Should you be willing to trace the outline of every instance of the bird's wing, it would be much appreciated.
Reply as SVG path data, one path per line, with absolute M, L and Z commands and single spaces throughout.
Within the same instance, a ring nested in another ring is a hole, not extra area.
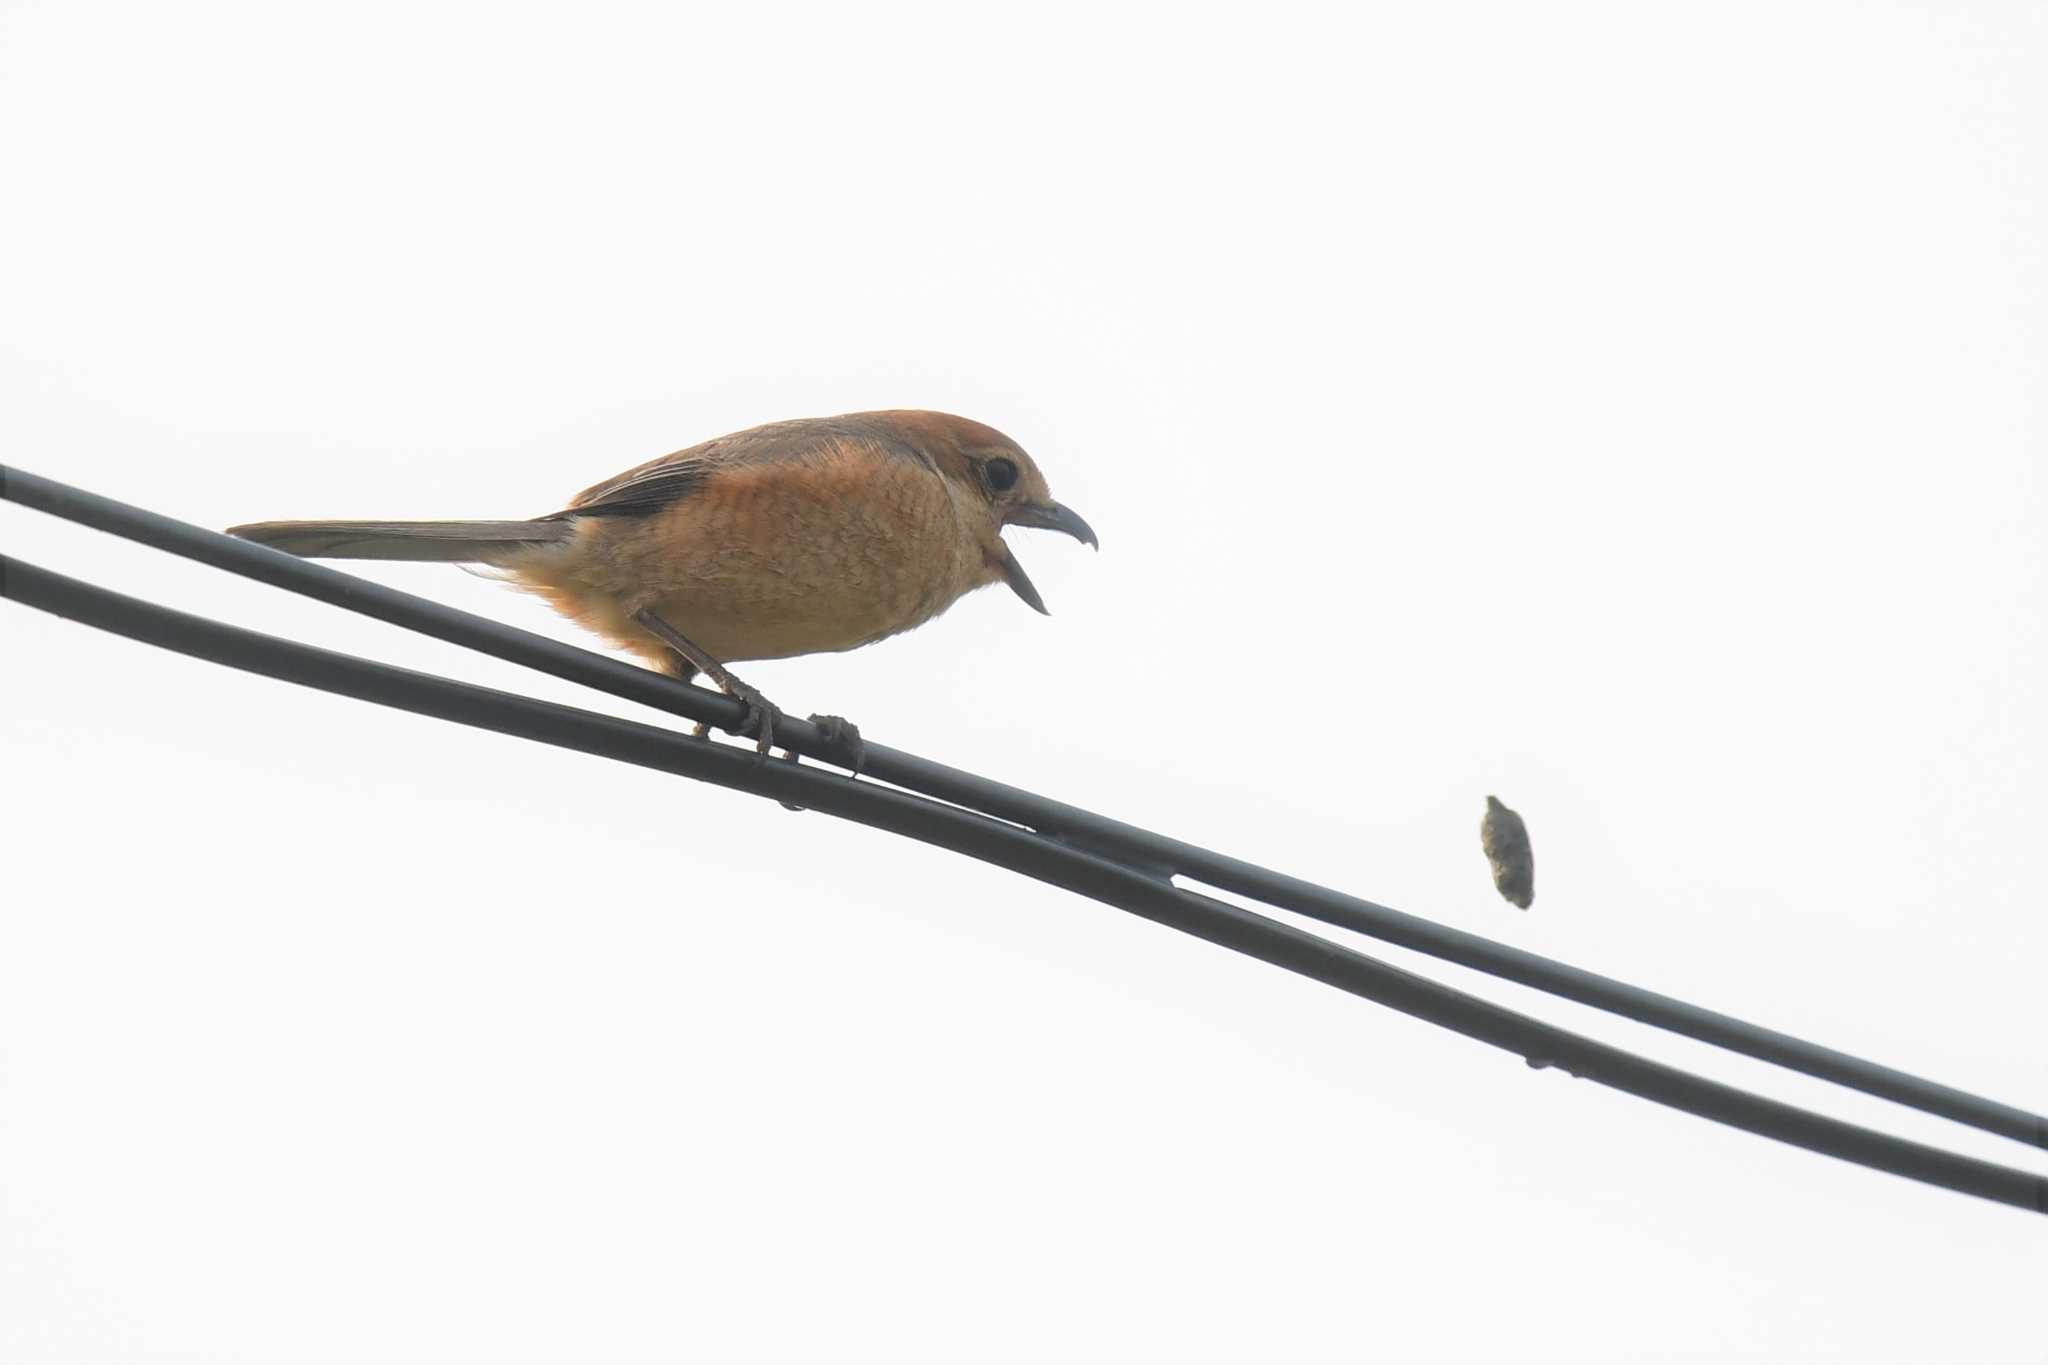
M 722 470 L 768 463 L 822 461 L 838 454 L 879 452 L 931 466 L 930 459 L 896 432 L 876 422 L 855 416 L 843 418 L 804 419 L 774 423 L 717 438 L 648 462 L 583 491 L 564 509 L 544 521 L 584 516 L 643 516 L 662 510 L 694 494 Z

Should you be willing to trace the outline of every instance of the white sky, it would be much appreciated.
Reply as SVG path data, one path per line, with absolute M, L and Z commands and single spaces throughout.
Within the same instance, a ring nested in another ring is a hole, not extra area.
M 1362 12 L 688 11 L 676 6 L 3 4 L 0 20 L 0 459 L 184 518 L 527 516 L 648 457 L 759 421 L 894 405 L 969 413 L 1020 439 L 1105 545 L 1012 533 L 1054 616 L 988 591 L 921 631 L 864 651 L 742 670 L 791 711 L 843 711 L 875 738 L 2020 1105 L 2048 1106 L 2042 987 L 2048 583 L 2048 12 L 2035 5 L 1392 6 Z M 2040 1361 L 2048 1222 L 1747 1137 L 1584 1084 L 1044 886 L 814 814 L 224 671 L 0 603 L 9 706 L 0 709 L 0 1357 L 12 1361 Z M 0 547 L 27 560 L 263 630 L 605 710 L 633 707 L 2 505 Z M 2037 1171 L 2045 1154 L 1543 1002 L 1544 1015 L 1787 1099 Z M 1475 832 L 1489 790 L 1527 814 L 1540 872 L 1529 915 L 1493 897 Z M 538 603 L 438 566 L 369 566 L 380 581 L 579 641 Z

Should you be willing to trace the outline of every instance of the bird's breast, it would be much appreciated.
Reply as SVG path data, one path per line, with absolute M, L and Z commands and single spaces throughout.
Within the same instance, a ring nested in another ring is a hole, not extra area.
M 575 539 L 514 565 L 514 576 L 590 627 L 649 653 L 631 614 L 649 607 L 714 657 L 727 662 L 849 649 L 920 624 L 990 577 L 979 546 L 938 475 L 912 461 L 892 458 L 756 465 L 722 470 L 672 507 L 643 517 L 592 517 L 578 522 Z

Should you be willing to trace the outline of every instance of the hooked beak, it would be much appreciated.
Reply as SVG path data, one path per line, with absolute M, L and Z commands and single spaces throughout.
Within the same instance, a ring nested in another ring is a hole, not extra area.
M 1047 505 L 1024 504 L 1011 509 L 1005 519 L 1006 524 L 1059 531 L 1099 550 L 1099 540 L 1087 522 L 1071 509 L 1055 502 Z
M 1055 502 L 1048 505 L 1023 504 L 1013 508 L 1004 519 L 1006 524 L 1060 531 L 1098 550 L 1099 540 L 1087 522 L 1071 509 Z M 1041 597 L 1007 544 L 1002 544 L 1001 569 L 1008 584 L 1023 601 L 1041 614 L 1050 614 Z

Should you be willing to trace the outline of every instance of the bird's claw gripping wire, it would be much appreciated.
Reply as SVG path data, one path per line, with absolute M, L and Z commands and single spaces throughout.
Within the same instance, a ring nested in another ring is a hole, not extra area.
M 836 752 L 814 755 L 848 768 L 851 777 L 858 778 L 865 763 L 865 747 L 857 726 L 841 717 L 814 713 L 807 718 L 819 731 L 821 739 Z M 806 807 L 787 801 L 781 801 L 783 809 L 801 813 Z M 793 749 L 785 749 L 784 758 L 793 763 L 799 762 L 799 754 Z
M 756 689 L 727 673 L 723 689 L 743 706 L 743 712 L 739 725 L 731 732 L 741 737 L 757 739 L 757 752 L 765 762 L 773 743 L 776 727 L 784 713 Z
M 743 738 L 757 739 L 758 753 L 765 758 L 772 742 L 776 726 L 784 714 L 763 696 L 749 687 L 746 695 L 728 691 L 743 707 L 741 721 L 728 732 Z M 707 738 L 712 728 L 711 723 L 699 721 L 694 726 L 692 732 L 695 737 Z
M 866 756 L 864 741 L 857 726 L 844 718 L 834 715 L 811 714 L 807 719 L 819 730 L 821 741 L 830 746 L 831 752 L 819 756 L 849 769 L 852 776 L 859 777 L 864 767 Z

